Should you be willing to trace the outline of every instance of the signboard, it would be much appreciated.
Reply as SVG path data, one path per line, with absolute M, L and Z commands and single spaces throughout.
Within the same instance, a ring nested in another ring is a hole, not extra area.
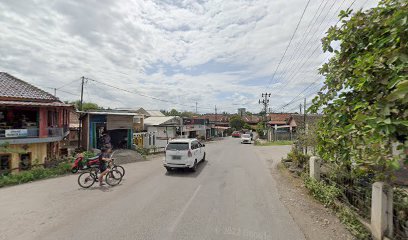
M 5 137 L 27 137 L 28 135 L 28 130 L 26 129 L 6 129 L 5 132 Z
M 183 119 L 183 125 L 208 125 L 209 123 L 209 119 Z

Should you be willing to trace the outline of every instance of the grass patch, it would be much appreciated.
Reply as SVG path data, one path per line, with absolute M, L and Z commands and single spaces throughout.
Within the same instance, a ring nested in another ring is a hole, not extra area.
M 307 176 L 304 176 L 305 187 L 309 190 L 309 192 L 314 198 L 320 202 L 325 206 L 330 208 L 335 211 L 340 220 L 351 233 L 358 239 L 364 240 L 371 239 L 371 235 L 362 223 L 358 219 L 356 213 L 346 206 L 338 202 L 337 200 L 340 195 L 339 189 L 334 185 L 328 185 L 321 181 L 318 181 Z
M 37 180 L 50 178 L 55 177 L 69 173 L 71 169 L 71 164 L 67 162 L 62 162 L 58 166 L 51 168 L 35 167 L 30 170 L 22 171 L 18 173 L 13 174 L 9 174 L 0 176 L 0 187 L 20 184 L 29 182 Z
M 254 145 L 255 144 L 257 146 L 271 146 L 288 145 L 292 145 L 293 143 L 293 141 L 279 141 L 265 142 L 255 141 Z

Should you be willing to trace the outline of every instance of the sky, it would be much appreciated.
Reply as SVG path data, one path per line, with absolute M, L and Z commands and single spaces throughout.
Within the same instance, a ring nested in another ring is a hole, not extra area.
M 321 40 L 329 26 L 336 24 L 338 12 L 351 6 L 354 10 L 372 8 L 378 1 L 370 0 L 310 0 L 308 5 L 306 0 L 124 0 L 94 0 L 80 1 L 52 0 L 1 0 L 0 5 L 0 69 L 53 94 L 56 87 L 56 95 L 63 101 L 72 101 L 80 99 L 81 77 L 85 76 L 84 101 L 96 103 L 101 106 L 115 108 L 176 109 L 184 111 L 196 111 L 203 113 L 213 113 L 216 105 L 218 112 L 235 113 L 237 108 L 243 107 L 252 112 L 259 112 L 262 108 L 258 102 L 263 92 L 271 93 L 270 104 L 271 111 L 295 111 L 306 96 L 308 104 L 322 85 L 323 79 L 318 73 L 318 67 L 331 56 L 321 51 Z M 296 27 L 307 4 L 306 10 L 296 32 Z M 285 55 L 283 55 L 293 35 L 293 39 Z

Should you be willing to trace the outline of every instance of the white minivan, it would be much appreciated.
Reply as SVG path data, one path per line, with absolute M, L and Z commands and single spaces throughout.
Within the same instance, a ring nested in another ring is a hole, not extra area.
M 176 168 L 188 168 L 195 171 L 197 167 L 197 164 L 201 161 L 205 161 L 206 154 L 205 149 L 205 144 L 200 143 L 197 139 L 175 139 L 170 141 L 166 147 L 165 154 L 164 166 L 168 172 Z

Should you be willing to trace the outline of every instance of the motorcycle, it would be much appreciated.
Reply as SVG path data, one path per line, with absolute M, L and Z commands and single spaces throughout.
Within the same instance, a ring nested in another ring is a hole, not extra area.
M 80 170 L 81 170 L 92 167 L 93 166 L 98 166 L 99 164 L 99 156 L 91 157 L 93 158 L 88 158 L 85 164 L 84 163 L 84 157 L 82 154 L 78 154 L 72 166 L 71 171 L 72 173 L 76 173 Z

